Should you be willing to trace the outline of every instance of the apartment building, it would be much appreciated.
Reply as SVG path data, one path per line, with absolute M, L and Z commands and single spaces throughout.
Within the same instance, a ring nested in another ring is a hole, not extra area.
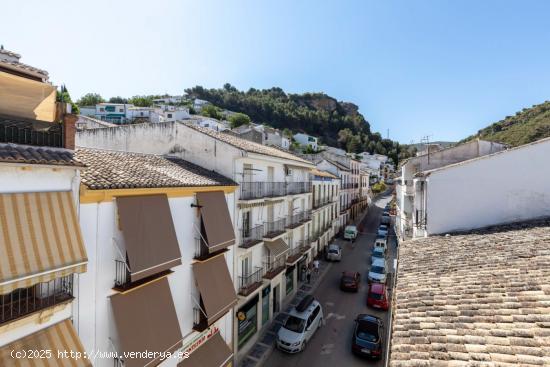
M 74 366 L 91 366 L 89 361 L 68 356 L 63 361 L 57 352 L 72 351 L 83 354 L 84 349 L 77 333 L 78 325 L 79 289 L 77 284 L 80 276 L 87 271 L 88 259 L 77 217 L 79 181 L 83 164 L 74 158 L 73 153 L 76 116 L 64 113 L 66 106 L 55 102 L 56 88 L 48 82 L 47 72 L 22 63 L 18 54 L 0 48 L 0 126 L 0 355 L 0 366 L 20 366 L 37 361 L 26 354 L 29 350 L 45 351 L 51 365 L 69 363 Z
M 319 155 L 313 155 L 313 158 L 316 163 L 317 170 L 325 171 L 330 173 L 339 178 L 340 182 L 339 207 L 339 227 L 342 228 L 351 221 L 351 193 L 352 188 L 349 168 L 335 161 L 324 158 Z
M 99 358 L 93 361 L 94 366 L 223 366 L 231 365 L 233 358 L 232 322 L 237 296 L 233 286 L 233 270 L 235 234 L 231 209 L 235 203 L 236 182 L 178 158 L 169 158 L 157 155 L 79 148 L 75 156 L 88 167 L 82 174 L 82 188 L 80 194 L 80 222 L 89 260 L 88 272 L 79 279 L 79 334 L 86 350 L 99 350 L 118 354 L 116 358 Z M 171 353 L 175 356 L 162 360 L 159 353 L 155 356 L 124 357 L 124 353 L 140 352 Z
M 315 166 L 310 162 L 280 149 L 262 145 L 225 133 L 183 122 L 134 125 L 115 128 L 80 131 L 76 139 L 79 146 L 169 155 L 183 159 L 232 179 L 239 184 L 234 207 L 234 224 L 237 231 L 237 243 L 234 256 L 234 287 L 238 295 L 238 301 L 233 318 L 233 349 L 238 357 L 244 354 L 253 344 L 263 326 L 278 313 L 297 291 L 299 281 L 303 275 L 303 269 L 312 261 L 311 241 L 311 170 Z
M 340 230 L 340 216 L 339 212 L 340 196 L 340 179 L 336 176 L 327 171 L 322 171 L 318 169 L 312 169 L 312 177 L 312 241 L 316 241 L 316 246 L 313 247 L 313 256 L 325 254 L 325 250 L 329 243 Z
M 396 233 L 403 238 L 409 238 L 418 235 L 423 236 L 424 232 L 421 227 L 425 226 L 424 214 L 423 209 L 419 209 L 420 202 L 424 202 L 425 199 L 415 194 L 424 192 L 421 187 L 422 183 L 418 182 L 418 187 L 415 186 L 415 176 L 424 172 L 440 168 L 487 155 L 502 151 L 507 147 L 502 144 L 480 140 L 474 140 L 463 144 L 445 149 L 410 158 L 400 165 L 401 176 L 396 183 L 396 203 L 397 207 L 396 224 Z M 448 192 L 448 197 L 456 201 L 456 193 Z M 419 232 L 414 228 L 420 228 Z M 417 204 L 415 208 L 415 201 Z
M 317 151 L 318 149 L 318 138 L 315 137 L 304 133 L 298 133 L 293 135 L 294 140 L 302 147 L 308 147 L 312 149 L 313 151 Z

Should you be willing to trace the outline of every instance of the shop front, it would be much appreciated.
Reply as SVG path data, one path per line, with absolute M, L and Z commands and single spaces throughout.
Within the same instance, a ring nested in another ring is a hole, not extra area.
M 286 295 L 289 295 L 294 289 L 294 274 L 295 266 L 291 266 L 289 267 L 288 267 L 285 273 L 285 289 Z
M 271 286 L 269 285 L 263 289 L 262 290 L 261 295 L 262 293 L 262 326 L 266 324 L 268 321 L 270 317 L 270 298 L 269 298 L 271 291 Z
M 257 293 L 255 296 L 238 310 L 236 315 L 238 322 L 238 349 L 242 348 L 249 339 L 257 332 L 258 328 L 258 306 L 259 296 Z

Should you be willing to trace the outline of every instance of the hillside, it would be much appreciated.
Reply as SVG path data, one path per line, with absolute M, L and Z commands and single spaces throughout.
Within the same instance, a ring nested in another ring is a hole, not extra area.
M 261 90 L 252 88 L 247 91 L 240 91 L 229 84 L 225 84 L 221 89 L 206 89 L 200 86 L 190 88 L 185 91 L 190 98 L 197 98 L 205 100 L 218 107 L 246 114 L 256 123 L 263 123 L 279 129 L 290 129 L 293 133 L 304 132 L 320 138 L 323 144 L 342 148 L 350 152 L 358 153 L 364 151 L 388 155 L 396 160 L 399 152 L 399 144 L 388 139 L 383 139 L 380 134 L 371 132 L 369 123 L 359 111 L 358 106 L 352 103 L 339 101 L 332 97 L 322 93 L 287 94 L 280 88 L 273 88 Z
M 550 100 L 540 104 L 534 105 L 530 108 L 526 108 L 512 116 L 507 116 L 506 118 L 478 131 L 478 133 L 463 140 L 466 141 L 477 138 L 493 141 L 501 142 L 513 146 L 517 146 L 538 140 L 546 137 L 550 137 Z

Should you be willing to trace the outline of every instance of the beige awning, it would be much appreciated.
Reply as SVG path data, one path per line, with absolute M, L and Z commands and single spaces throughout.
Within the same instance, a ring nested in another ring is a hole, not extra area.
M 224 255 L 222 254 L 201 262 L 195 262 L 193 265 L 193 271 L 203 304 L 205 313 L 208 320 L 208 325 L 210 325 L 221 317 L 237 303 L 237 297 Z
M 216 252 L 234 244 L 235 242 L 235 235 L 231 219 L 224 192 L 222 191 L 212 191 L 208 192 L 200 192 L 196 194 L 198 204 L 200 208 L 200 212 L 205 233 L 207 243 L 210 253 Z
M 189 357 L 178 363 L 177 367 L 224 367 L 229 365 L 232 360 L 233 353 L 219 333 L 217 333 L 212 337 L 203 345 L 189 355 Z
M 264 241 L 265 246 L 267 247 L 270 253 L 270 255 L 273 259 L 285 253 L 290 249 L 288 245 L 282 239 L 278 239 L 274 241 Z
M 16 367 L 25 366 L 40 367 L 61 366 L 84 367 L 91 367 L 93 363 L 88 359 L 81 358 L 79 359 L 70 357 L 71 352 L 78 353 L 84 357 L 84 348 L 71 321 L 67 319 L 9 344 L 0 348 L 0 366 L 5 367 Z M 34 350 L 38 353 L 35 358 L 13 358 L 11 353 L 27 353 Z M 50 352 L 51 357 L 47 358 L 46 350 Z M 57 358 L 66 354 L 68 358 Z M 41 354 L 42 358 L 38 358 Z
M 122 197 L 116 198 L 121 228 L 123 234 L 129 263 L 131 279 L 133 282 L 164 271 L 181 264 L 181 255 L 172 218 L 167 196 L 163 194 L 159 195 L 153 195 Z
M 43 192 L 41 193 L 28 193 L 0 194 L 0 294 L 6 294 L 18 288 L 26 288 L 38 283 L 45 282 L 74 273 L 82 273 L 86 271 L 87 256 L 81 233 L 71 192 Z
M 113 310 L 115 323 L 118 334 L 119 353 L 142 352 L 147 351 L 160 353 L 165 352 L 173 352 L 182 347 L 182 336 L 167 277 L 164 277 L 124 293 L 117 294 L 111 297 L 111 302 Z M 129 358 L 124 361 L 124 367 L 131 367 L 156 366 L 161 358 Z

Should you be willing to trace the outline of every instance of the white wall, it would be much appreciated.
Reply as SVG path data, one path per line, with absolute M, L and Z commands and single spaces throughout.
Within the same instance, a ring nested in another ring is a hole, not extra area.
M 431 173 L 426 179 L 428 192 L 427 207 L 428 218 L 427 223 L 428 234 L 444 233 L 452 231 L 484 227 L 495 224 L 518 221 L 550 215 L 550 167 L 547 160 L 550 155 L 550 140 L 545 140 L 540 142 L 471 161 Z

